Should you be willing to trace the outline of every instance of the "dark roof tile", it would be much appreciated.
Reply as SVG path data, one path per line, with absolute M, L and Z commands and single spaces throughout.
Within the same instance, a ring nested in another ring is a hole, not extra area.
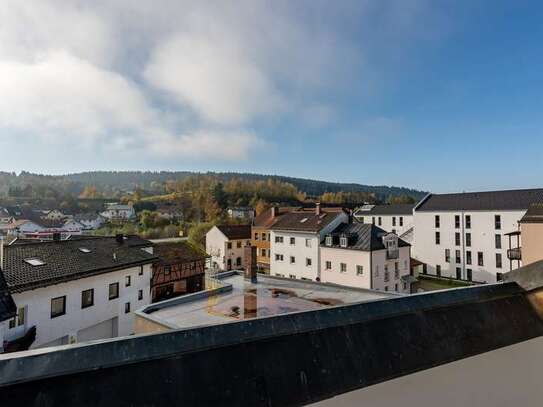
M 355 223 L 349 224 L 343 223 L 336 228 L 330 235 L 350 235 L 351 239 L 346 249 L 366 251 L 382 250 L 385 249 L 382 239 L 382 237 L 389 234 L 388 232 L 372 224 Z M 399 238 L 398 239 L 398 246 L 403 247 L 410 246 L 408 243 Z M 332 244 L 334 245 L 325 247 L 341 248 L 339 244 Z
M 217 227 L 227 238 L 231 240 L 246 239 L 251 239 L 251 225 L 217 225 Z

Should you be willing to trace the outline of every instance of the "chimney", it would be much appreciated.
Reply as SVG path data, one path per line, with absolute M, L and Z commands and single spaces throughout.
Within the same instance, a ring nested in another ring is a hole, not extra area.
M 320 204 L 321 203 L 317 202 L 315 208 L 315 212 L 317 216 L 320 216 L 321 212 L 321 209 Z
M 245 280 L 249 281 L 252 283 L 257 283 L 257 277 L 256 246 L 245 246 L 244 249 L 244 257 L 245 265 L 244 276 Z
M 117 243 L 119 244 L 123 244 L 124 242 L 124 238 L 123 234 L 116 234 L 115 238 Z
M 61 240 L 61 233 L 57 232 L 54 232 L 52 236 L 53 237 L 53 241 L 56 242 L 60 242 Z

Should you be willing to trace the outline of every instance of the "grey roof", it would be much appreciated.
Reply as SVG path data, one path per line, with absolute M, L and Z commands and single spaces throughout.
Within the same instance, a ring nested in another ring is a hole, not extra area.
M 520 223 L 543 223 L 543 205 L 542 203 L 538 203 L 536 204 L 532 204 L 528 209 L 528 210 L 525 215 L 521 218 Z
M 0 322 L 7 320 L 14 317 L 16 313 L 16 306 L 11 295 L 9 291 L 3 274 L 2 269 L 0 269 Z
M 466 211 L 489 210 L 527 210 L 531 204 L 536 203 L 543 202 L 543 189 L 524 189 L 522 190 L 512 190 L 481 192 L 458 193 L 448 194 L 429 194 L 414 210 L 418 212 L 429 211 L 458 211 L 462 210 Z
M 151 263 L 157 260 L 157 257 L 141 249 L 138 245 L 134 246 L 128 243 L 118 243 L 115 237 L 93 237 L 70 240 L 31 243 L 9 246 L 5 248 L 4 273 L 8 288 L 12 293 L 19 292 L 77 279 L 105 273 L 129 267 Z M 27 263 L 24 259 L 38 259 L 46 264 L 33 266 Z M 89 253 L 82 252 L 80 248 L 90 249 Z
M 395 204 L 393 205 L 375 205 L 371 210 L 365 210 L 357 211 L 356 216 L 362 216 L 387 215 L 413 215 L 413 209 L 417 204 Z
M 277 230 L 311 232 L 315 233 L 318 232 L 333 221 L 344 212 L 340 211 L 329 211 L 325 208 L 321 208 L 321 214 L 317 216 L 315 210 L 307 211 L 299 211 L 287 213 L 280 217 L 270 229 Z
M 217 225 L 217 228 L 230 240 L 247 239 L 251 239 L 251 225 Z
M 348 247 L 343 249 L 367 251 L 381 250 L 385 249 L 382 239 L 383 236 L 390 233 L 372 224 L 354 223 L 348 224 L 343 222 L 330 234 L 334 236 L 339 236 L 343 234 L 351 236 L 348 242 Z M 404 247 L 411 245 L 398 237 L 398 247 Z M 342 248 L 337 240 L 332 246 L 325 246 L 327 247 Z

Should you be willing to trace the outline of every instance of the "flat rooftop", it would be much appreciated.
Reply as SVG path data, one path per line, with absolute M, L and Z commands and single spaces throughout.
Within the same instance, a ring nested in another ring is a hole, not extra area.
M 168 300 L 148 306 L 137 313 L 141 316 L 154 321 L 173 329 L 219 324 L 288 313 L 323 309 L 334 306 L 379 300 L 398 296 L 400 294 L 347 287 L 331 284 L 259 275 L 257 284 L 245 280 L 241 272 L 228 272 L 218 276 L 215 280 L 216 287 L 200 292 Z

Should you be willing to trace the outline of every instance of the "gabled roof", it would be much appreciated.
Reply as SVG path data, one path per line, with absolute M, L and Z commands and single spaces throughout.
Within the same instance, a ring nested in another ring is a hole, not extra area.
M 328 211 L 327 208 L 321 208 L 321 212 L 318 216 L 315 210 L 299 211 L 288 213 L 281 217 L 271 228 L 273 230 L 298 231 L 305 232 L 311 232 L 315 233 L 321 230 L 336 219 L 339 216 L 345 212 L 341 211 Z
M 217 228 L 230 240 L 247 239 L 251 239 L 251 225 L 217 225 Z
M 390 233 L 372 224 L 365 224 L 356 222 L 350 224 L 344 223 L 340 224 L 330 235 L 342 235 L 344 234 L 350 236 L 348 247 L 344 248 L 345 249 L 368 251 L 382 250 L 386 248 L 383 243 L 382 238 Z M 411 245 L 398 237 L 398 247 L 404 247 Z M 339 244 L 334 244 L 331 246 L 326 246 L 322 245 L 324 247 L 342 248 Z
M 159 259 L 160 263 L 165 265 L 191 262 L 199 260 L 204 260 L 208 257 L 210 257 L 206 252 L 185 241 L 178 242 L 158 243 L 154 245 L 154 253 Z
M 364 210 L 356 211 L 355 215 L 358 216 L 386 215 L 413 215 L 413 208 L 417 205 L 413 203 L 414 204 L 402 204 L 380 205 L 376 205 L 368 210 Z
M 543 203 L 538 203 L 536 204 L 532 204 L 528 209 L 528 210 L 525 215 L 521 218 L 520 223 L 543 223 Z
M 14 293 L 109 272 L 134 266 L 152 263 L 157 257 L 129 244 L 118 243 L 115 237 L 94 237 L 69 240 L 31 243 L 7 246 L 4 250 L 4 275 L 10 291 Z M 28 263 L 27 259 L 38 259 L 45 264 L 34 266 Z M 82 252 L 81 248 L 88 249 L 90 252 Z
M 275 209 L 275 217 L 272 216 L 272 208 L 268 209 L 257 216 L 255 218 L 253 222 L 253 226 L 258 227 L 270 228 L 274 223 L 276 223 L 279 218 L 285 214 L 300 209 L 295 207 L 279 207 Z
M 1 268 L 0 269 L 0 322 L 10 319 L 14 317 L 16 313 L 16 306 L 10 293 Z
M 532 203 L 543 202 L 543 189 L 524 189 L 522 190 L 512 190 L 481 192 L 458 193 L 448 194 L 430 194 L 417 205 L 415 212 L 434 211 L 466 211 L 489 210 L 527 210 Z

